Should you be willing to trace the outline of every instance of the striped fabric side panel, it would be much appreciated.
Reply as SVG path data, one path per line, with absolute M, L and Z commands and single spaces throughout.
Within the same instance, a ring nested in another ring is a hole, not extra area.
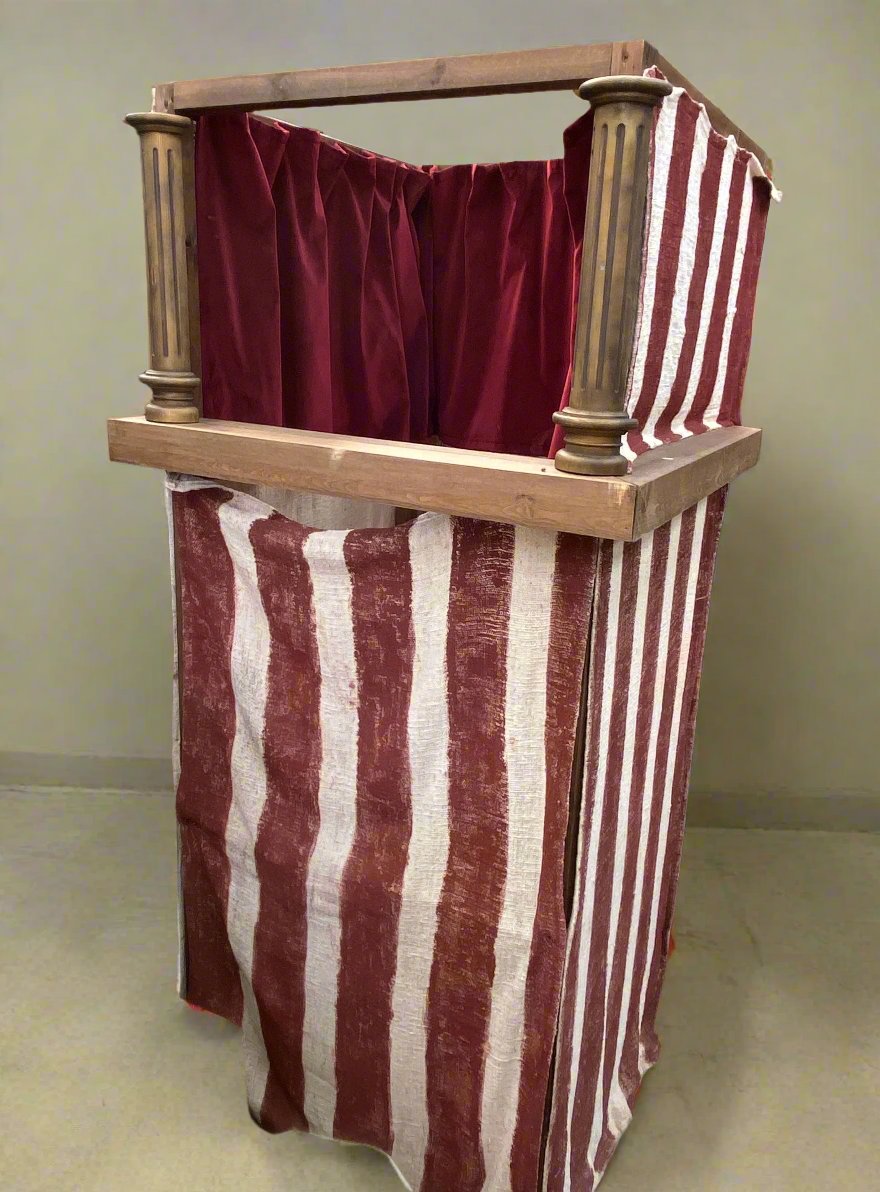
M 305 934 L 308 860 L 316 844 L 319 824 L 320 739 L 319 657 L 313 619 L 313 594 L 308 564 L 303 554 L 304 530 L 298 531 L 295 551 L 287 547 L 293 527 L 281 527 L 273 517 L 265 516 L 253 521 L 248 536 L 256 567 L 257 591 L 247 590 L 248 602 L 262 605 L 270 643 L 261 739 L 258 731 L 250 744 L 256 774 L 265 769 L 266 796 L 262 816 L 250 829 L 254 842 L 256 913 L 254 924 L 252 986 L 258 996 L 261 1031 L 267 1059 L 263 1058 L 266 1074 L 261 1104 L 259 1087 L 249 1089 L 251 1108 L 266 1129 L 307 1128 L 303 1110 L 305 1077 L 302 1039 L 305 1014 Z M 295 798 L 291 798 L 290 773 L 297 774 Z
M 235 960 L 226 930 L 226 911 L 230 882 L 230 866 L 225 846 L 225 832 L 232 801 L 231 751 L 236 727 L 235 702 L 229 663 L 235 622 L 235 583 L 232 563 L 225 546 L 218 513 L 230 494 L 214 488 L 183 502 L 172 499 L 171 516 L 177 561 L 176 574 L 180 636 L 178 674 L 181 733 L 177 790 L 177 814 L 179 829 L 179 879 L 182 914 L 184 996 L 194 1005 L 239 1023 L 242 1018 L 242 991 Z
M 198 501 L 172 508 L 173 491 L 216 489 L 212 500 L 229 499 L 231 491 L 179 476 L 165 489 L 172 588 L 173 671 L 172 746 L 173 784 L 181 800 L 178 835 L 178 994 L 196 1007 L 214 1012 L 237 1023 L 241 1021 L 241 989 L 228 948 L 215 945 L 223 933 L 222 924 L 216 931 L 201 921 L 207 905 L 198 895 L 206 874 L 216 868 L 215 862 L 194 863 L 194 845 L 186 826 L 187 808 L 193 798 L 200 807 L 209 796 L 204 782 L 189 788 L 194 776 L 193 757 L 188 757 L 186 785 L 180 786 L 182 721 L 188 703 L 196 717 L 190 740 L 198 740 L 205 728 L 206 690 L 204 684 L 207 662 L 216 648 L 231 648 L 231 624 L 224 632 L 227 616 L 219 610 L 229 605 L 233 580 L 231 570 L 217 586 L 203 566 L 206 555 L 214 556 L 219 544 L 219 524 L 204 516 Z M 244 492 L 310 528 L 328 529 L 393 526 L 395 508 L 378 503 L 256 486 L 236 485 L 234 491 Z M 232 742 L 230 691 L 215 693 L 217 717 L 205 765 L 221 769 Z M 214 804 L 219 822 L 225 822 L 230 794 L 223 795 L 222 783 L 215 789 Z M 187 978 L 187 956 L 195 950 L 202 958 L 192 981 Z M 201 637 L 201 630 L 213 622 L 224 636 L 218 641 Z M 272 739 L 274 748 L 287 749 L 291 738 L 284 736 L 284 723 Z M 284 577 L 278 576 L 277 601 L 284 598 Z M 181 637 L 181 625 L 185 615 L 189 633 L 185 645 Z M 270 719 L 279 702 L 270 695 Z M 229 877 L 217 874 L 221 887 Z M 205 967 L 208 956 L 215 972 Z M 275 805 L 270 783 L 269 801 Z M 188 909 L 189 930 L 184 919 Z M 291 678 L 282 674 L 280 682 Z
M 166 486 L 164 494 L 169 548 L 169 564 L 172 598 L 171 606 L 172 622 L 172 707 L 171 730 L 172 750 L 171 754 L 173 791 L 177 791 L 180 777 L 181 719 L 180 694 L 180 680 L 182 660 L 179 607 L 180 601 L 179 573 L 171 490 Z M 177 931 L 178 936 L 177 991 L 179 997 L 185 999 L 187 995 L 186 952 L 186 935 L 182 881 L 182 848 L 181 831 L 178 824 L 177 835 Z
M 709 595 L 724 498 L 721 491 L 635 543 L 601 543 L 591 644 L 586 758 L 577 883 L 560 1010 L 551 1120 L 544 1169 L 544 1187 L 551 1192 L 593 1192 L 627 1122 L 642 1076 L 657 1055 L 654 1019 L 668 948 L 669 930 L 678 868 Z
M 770 200 L 776 193 L 755 157 L 712 129 L 706 110 L 679 87 L 661 105 L 655 122 L 640 309 L 625 407 L 641 428 L 627 435 L 623 452 L 631 459 L 651 448 L 721 426 L 738 425 L 755 303 L 757 279 Z
M 182 637 L 209 638 L 214 648 L 202 687 L 186 692 L 195 705 L 208 693 L 202 721 L 184 719 L 181 789 L 194 792 L 191 832 L 199 849 L 209 832 L 226 880 L 194 891 L 195 904 L 206 905 L 215 933 L 187 947 L 191 980 L 223 963 L 234 975 L 244 1028 L 248 1097 L 253 1115 L 270 1131 L 293 1127 L 374 1146 L 389 1153 L 410 1188 L 531 1191 L 537 1182 L 545 1097 L 566 944 L 561 884 L 571 762 L 597 552 L 594 540 L 428 514 L 407 526 L 369 531 L 310 531 L 249 496 L 184 482 L 173 495 L 174 520 L 192 522 L 215 549 L 199 554 L 200 601 L 213 594 L 211 608 L 182 603 Z M 205 775 L 201 738 L 222 706 L 231 747 Z M 177 538 L 181 572 L 190 571 L 189 539 Z

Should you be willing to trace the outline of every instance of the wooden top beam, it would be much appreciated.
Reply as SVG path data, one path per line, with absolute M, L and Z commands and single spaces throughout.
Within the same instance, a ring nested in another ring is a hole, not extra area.
M 649 43 L 641 39 L 609 43 L 412 60 L 163 83 L 154 88 L 154 110 L 187 114 L 213 108 L 246 111 L 495 94 L 574 89 L 588 79 L 616 74 L 638 74 L 655 64 L 675 86 L 684 86 L 695 99 L 705 104 L 714 127 L 725 136 L 733 134 L 740 145 L 756 155 L 769 175 L 773 164 L 768 154 L 732 120 L 696 88 Z
M 502 93 L 574 89 L 586 79 L 610 73 L 613 43 L 377 63 L 256 75 L 166 83 L 157 88 L 169 110 L 184 114 L 209 108 L 230 108 L 241 111 L 487 95 Z
M 211 420 L 178 425 L 147 422 L 142 416 L 108 420 L 108 441 L 111 460 L 211 478 L 383 501 L 407 508 L 448 513 L 612 539 L 632 540 L 664 523 L 757 463 L 762 432 L 749 428 L 725 428 L 683 440 L 642 455 L 626 477 L 580 477 L 557 472 L 551 460 Z

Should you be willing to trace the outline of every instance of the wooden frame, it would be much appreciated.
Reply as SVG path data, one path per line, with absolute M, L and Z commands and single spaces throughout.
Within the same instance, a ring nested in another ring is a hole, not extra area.
M 758 462 L 761 430 L 744 427 L 725 428 L 696 435 L 640 456 L 625 477 L 571 477 L 556 470 L 548 459 L 209 420 L 185 426 L 156 424 L 141 417 L 111 419 L 108 424 L 110 459 L 226 481 L 257 484 L 382 501 L 412 509 L 435 511 L 613 539 L 633 540 L 664 523 Z
M 441 98 L 577 89 L 584 81 L 608 75 L 641 75 L 646 68 L 656 64 L 673 85 L 685 87 L 696 101 L 704 103 L 714 127 L 725 136 L 733 134 L 741 146 L 753 152 L 769 175 L 773 166 L 768 154 L 718 107 L 712 103 L 651 45 L 643 39 L 518 51 L 385 62 L 267 74 L 159 83 L 154 89 L 153 111 L 188 115 L 211 107 L 242 111 Z
M 114 418 L 107 423 L 110 459 L 234 483 L 256 484 L 383 501 L 408 510 L 429 510 L 621 541 L 634 541 L 701 501 L 757 462 L 762 432 L 741 427 L 711 430 L 641 454 L 628 473 L 620 439 L 634 424 L 624 410 L 625 387 L 634 344 L 650 163 L 650 131 L 656 106 L 675 84 L 705 104 L 714 127 L 754 153 L 769 174 L 772 166 L 766 154 L 645 41 L 630 41 L 501 54 L 479 55 L 163 84 L 154 89 L 153 113 L 127 117 L 141 137 L 150 325 L 150 368 L 140 377 L 153 392 L 144 417 Z M 196 262 L 193 122 L 187 117 L 210 107 L 237 111 L 572 89 L 595 107 L 593 145 L 587 185 L 586 232 L 580 283 L 570 404 L 555 416 L 567 440 L 553 460 L 200 419 L 199 307 Z M 571 775 L 570 810 L 562 878 L 566 920 L 572 911 L 589 694 L 587 649 Z M 643 77 L 644 69 L 656 64 L 669 82 Z M 549 1130 L 550 1078 L 544 1129 Z
M 643 456 L 627 478 L 621 438 L 634 424 L 624 411 L 624 389 L 633 347 L 650 162 L 650 129 L 654 109 L 675 83 L 705 104 L 715 127 L 754 153 L 769 174 L 772 165 L 766 153 L 644 40 L 160 84 L 154 90 L 153 112 L 126 117 L 140 134 L 144 192 L 150 324 L 150 368 L 140 377 L 153 391 L 144 419 L 113 419 L 109 425 L 111 458 L 232 480 L 273 483 L 328 492 L 356 492 L 412 508 L 437 509 L 623 539 L 635 537 L 697 501 L 757 461 L 759 433 L 751 430 L 707 432 L 693 448 L 678 444 Z M 564 430 L 565 445 L 553 461 L 327 436 L 229 423 L 199 423 L 199 316 L 196 262 L 192 114 L 211 107 L 236 111 L 573 89 L 596 108 L 586 221 L 590 251 L 583 254 L 570 405 L 553 417 Z M 670 82 L 642 77 L 650 65 L 656 65 Z M 577 490 L 557 472 L 578 473 Z

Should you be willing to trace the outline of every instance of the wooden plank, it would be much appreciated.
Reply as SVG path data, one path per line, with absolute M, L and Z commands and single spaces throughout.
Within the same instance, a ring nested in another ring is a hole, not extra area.
M 646 67 L 646 60 L 648 49 L 648 43 L 641 39 L 613 43 L 609 71 L 609 75 L 641 75 Z
M 433 58 L 162 83 L 154 88 L 154 111 L 186 113 L 215 107 L 244 111 L 511 93 L 575 88 L 587 79 L 616 74 L 640 74 L 648 67 L 655 64 L 675 86 L 681 86 L 706 107 L 714 127 L 724 135 L 734 135 L 740 145 L 754 153 L 769 175 L 772 171 L 772 160 L 765 150 L 699 90 L 651 44 L 641 39 L 624 41 L 485 54 Z
M 772 177 L 773 163 L 768 153 L 759 145 L 720 108 L 704 95 L 653 46 L 646 43 L 643 70 L 654 64 L 674 86 L 684 88 L 694 100 L 704 104 L 713 127 L 724 136 L 733 135 L 739 146 L 748 150 L 757 157 L 767 174 Z
M 574 478 L 555 471 L 551 460 L 386 441 L 210 420 L 188 425 L 194 435 L 174 434 L 179 429 L 131 418 L 109 420 L 110 459 L 220 479 L 380 500 L 407 508 L 430 510 L 611 537 L 625 537 L 631 532 L 636 498 L 628 485 L 589 478 Z
M 153 89 L 152 94 L 152 111 L 163 113 L 173 113 L 174 109 L 173 96 L 173 83 L 157 84 Z
M 761 431 L 755 428 L 733 427 L 706 432 L 645 453 L 637 461 L 628 479 L 637 493 L 632 535 L 635 539 L 661 525 L 729 482 L 739 474 L 755 466 L 760 455 Z
M 239 111 L 499 94 L 504 93 L 573 89 L 589 78 L 610 74 L 612 43 L 367 64 L 223 78 L 182 81 L 159 85 L 157 92 L 165 103 L 171 95 L 174 112 L 185 113 L 211 108 L 225 108 Z
M 109 454 L 112 460 L 219 479 L 378 500 L 408 508 L 449 513 L 613 539 L 631 540 L 668 520 L 755 463 L 761 431 L 740 427 L 713 431 L 642 455 L 627 477 L 572 476 L 555 470 L 551 460 L 210 420 L 178 425 L 153 423 L 137 416 L 108 421 Z

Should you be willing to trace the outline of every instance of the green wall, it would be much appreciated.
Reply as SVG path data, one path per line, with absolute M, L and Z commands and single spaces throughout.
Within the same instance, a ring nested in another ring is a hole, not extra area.
M 607 1 L 363 3 L 40 3 L 2 6 L 0 205 L 2 209 L 2 359 L 0 625 L 0 749 L 18 780 L 39 782 L 60 754 L 94 758 L 167 758 L 169 737 L 170 615 L 161 477 L 106 462 L 103 419 L 142 408 L 145 392 L 135 378 L 147 361 L 138 145 L 122 114 L 149 107 L 150 85 L 158 80 L 644 36 L 650 40 L 772 153 L 785 202 L 771 211 L 745 406 L 747 421 L 765 427 L 764 460 L 732 492 L 721 548 L 707 650 L 694 785 L 702 790 L 773 795 L 877 790 L 878 768 L 871 724 L 878 725 L 878 499 L 868 455 L 877 438 L 876 340 L 878 91 L 875 72 L 880 5 L 796 0 Z M 572 95 L 548 95 L 320 110 L 296 118 L 399 157 L 445 161 L 553 155 L 563 126 L 583 109 Z

